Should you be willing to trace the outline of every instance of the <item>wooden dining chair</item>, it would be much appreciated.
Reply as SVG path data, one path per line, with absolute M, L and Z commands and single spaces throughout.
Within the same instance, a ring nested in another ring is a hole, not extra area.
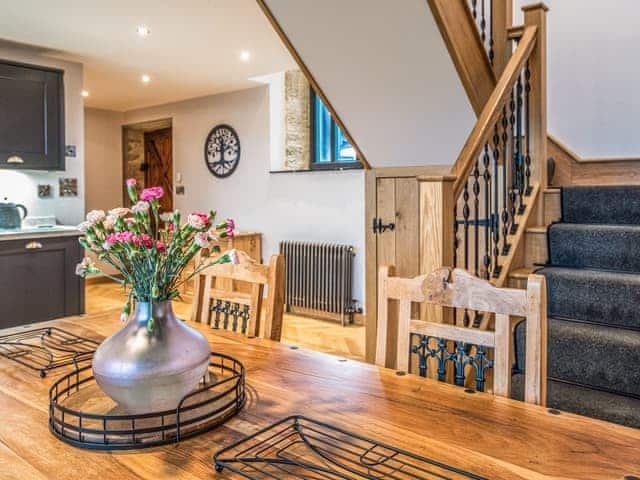
M 215 328 L 226 329 L 245 334 L 251 338 L 259 335 L 262 321 L 264 325 L 264 338 L 279 341 L 281 336 L 284 304 L 284 258 L 280 255 L 271 255 L 268 264 L 261 264 L 252 259 L 244 252 L 236 250 L 239 262 L 214 265 L 202 271 L 195 282 L 192 306 L 192 321 L 205 323 Z M 264 287 L 268 290 L 266 300 L 264 320 L 261 318 Z M 250 287 L 242 291 L 235 288 L 236 281 Z
M 423 363 L 420 370 L 428 368 L 424 359 L 430 358 L 435 360 L 439 380 L 445 380 L 447 365 L 453 365 L 456 384 L 464 385 L 465 369 L 475 369 L 476 384 L 482 388 L 487 370 L 493 369 L 493 394 L 510 398 L 511 393 L 512 357 L 513 342 L 511 316 L 525 317 L 526 323 L 525 370 L 524 398 L 526 402 L 544 405 L 546 401 L 546 344 L 547 330 L 545 277 L 538 275 L 529 275 L 527 290 L 504 288 L 497 288 L 487 281 L 480 279 L 461 269 L 440 268 L 430 274 L 411 278 L 394 277 L 393 267 L 383 266 L 379 269 L 378 288 L 378 315 L 376 353 L 376 364 L 383 366 L 388 363 L 388 336 L 391 329 L 388 321 L 392 300 L 397 301 L 399 310 L 397 317 L 397 345 L 395 362 L 396 370 L 409 373 L 410 353 L 422 353 Z M 495 315 L 495 330 L 483 330 L 412 318 L 412 306 L 414 302 L 487 313 Z M 493 349 L 493 360 L 487 356 L 488 349 Z M 420 339 L 418 344 L 412 344 L 412 337 Z

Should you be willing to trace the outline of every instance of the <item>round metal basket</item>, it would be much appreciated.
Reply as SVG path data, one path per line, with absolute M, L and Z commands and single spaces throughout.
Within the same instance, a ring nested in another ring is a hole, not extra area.
M 246 401 L 245 380 L 245 369 L 242 363 L 232 357 L 218 353 L 212 353 L 208 372 L 196 388 L 183 398 L 175 410 L 137 414 L 118 413 L 118 406 L 101 392 L 92 374 L 91 365 L 78 367 L 75 371 L 62 377 L 53 384 L 49 392 L 49 428 L 56 437 L 76 447 L 101 450 L 125 450 L 149 448 L 177 442 L 208 431 L 223 423 L 240 411 Z M 78 407 L 74 404 L 83 401 Z

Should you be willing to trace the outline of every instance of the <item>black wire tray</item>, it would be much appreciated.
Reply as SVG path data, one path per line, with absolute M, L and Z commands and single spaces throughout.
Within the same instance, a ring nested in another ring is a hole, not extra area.
M 479 476 L 425 457 L 419 456 L 324 423 L 300 416 L 291 416 L 253 434 L 225 448 L 214 455 L 215 471 L 221 472 L 226 469 L 242 478 L 257 480 L 267 479 L 354 480 L 366 479 L 375 480 L 427 480 L 466 479 L 487 480 Z
M 245 368 L 241 362 L 224 354 L 212 353 L 209 370 L 195 389 L 183 398 L 176 409 L 144 414 L 129 414 L 119 411 L 117 404 L 103 394 L 92 375 L 91 365 L 84 366 L 56 381 L 49 390 L 49 429 L 56 437 L 76 447 L 98 450 L 130 450 L 147 448 L 174 443 L 206 432 L 225 422 L 241 410 L 246 400 L 245 381 Z
M 47 374 L 50 370 L 74 364 L 77 368 L 78 362 L 92 359 L 99 343 L 55 327 L 46 327 L 0 336 L 0 356 L 10 359 L 38 372 L 43 379 Z

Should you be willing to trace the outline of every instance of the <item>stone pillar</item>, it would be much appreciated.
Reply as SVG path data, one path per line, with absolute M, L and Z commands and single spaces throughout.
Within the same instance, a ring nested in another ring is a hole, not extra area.
M 310 168 L 310 85 L 303 73 L 298 70 L 285 71 L 285 99 L 284 103 L 285 113 L 285 149 L 284 170 L 304 170 Z

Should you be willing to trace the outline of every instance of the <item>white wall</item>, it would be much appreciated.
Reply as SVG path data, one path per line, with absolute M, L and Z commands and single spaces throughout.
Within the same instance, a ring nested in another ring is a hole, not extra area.
M 548 23 L 548 97 L 549 132 L 583 157 L 640 156 L 640 137 L 637 125 L 640 114 L 640 67 L 637 50 L 640 39 L 638 0 L 619 0 L 604 2 L 600 0 L 544 0 L 550 9 L 547 15 Z M 529 0 L 515 0 L 515 23 L 522 23 L 521 5 L 533 3 Z
M 448 165 L 454 163 L 475 121 L 475 116 L 426 0 L 348 0 L 265 0 L 270 9 L 326 95 L 367 159 L 372 166 Z
M 81 64 L 54 59 L 37 53 L 30 49 L 0 44 L 0 59 L 9 60 L 50 67 L 64 69 L 65 107 L 65 132 L 67 145 L 77 145 L 77 156 L 73 158 L 66 158 L 66 172 L 14 171 L 0 170 L 0 200 L 6 196 L 10 201 L 23 204 L 28 208 L 30 216 L 55 215 L 58 223 L 74 225 L 82 221 L 84 214 L 85 191 L 84 178 L 84 115 L 83 102 L 81 94 L 83 82 L 83 68 Z M 74 177 L 78 179 L 78 197 L 59 197 L 58 181 L 59 177 Z M 39 199 L 37 195 L 37 184 L 51 184 L 52 198 Z
M 124 120 L 124 113 L 91 108 L 85 108 L 85 168 L 86 184 L 85 207 L 86 211 L 97 209 L 108 210 L 122 203 L 123 192 L 122 153 L 122 143 L 121 126 Z
M 268 86 L 248 90 L 200 98 L 124 113 L 124 121 L 129 124 L 168 117 L 172 118 L 174 146 L 174 172 L 182 174 L 182 183 L 185 187 L 185 195 L 174 196 L 174 205 L 184 213 L 217 209 L 221 218 L 234 216 L 241 231 L 257 231 L 263 233 L 263 258 L 278 252 L 279 240 L 331 241 L 353 245 L 356 250 L 355 298 L 362 304 L 364 300 L 364 177 L 363 171 L 331 172 L 270 173 L 270 116 Z M 220 123 L 228 123 L 238 131 L 242 148 L 242 155 L 239 166 L 230 178 L 218 179 L 210 174 L 204 162 L 203 147 L 205 139 L 211 128 Z

